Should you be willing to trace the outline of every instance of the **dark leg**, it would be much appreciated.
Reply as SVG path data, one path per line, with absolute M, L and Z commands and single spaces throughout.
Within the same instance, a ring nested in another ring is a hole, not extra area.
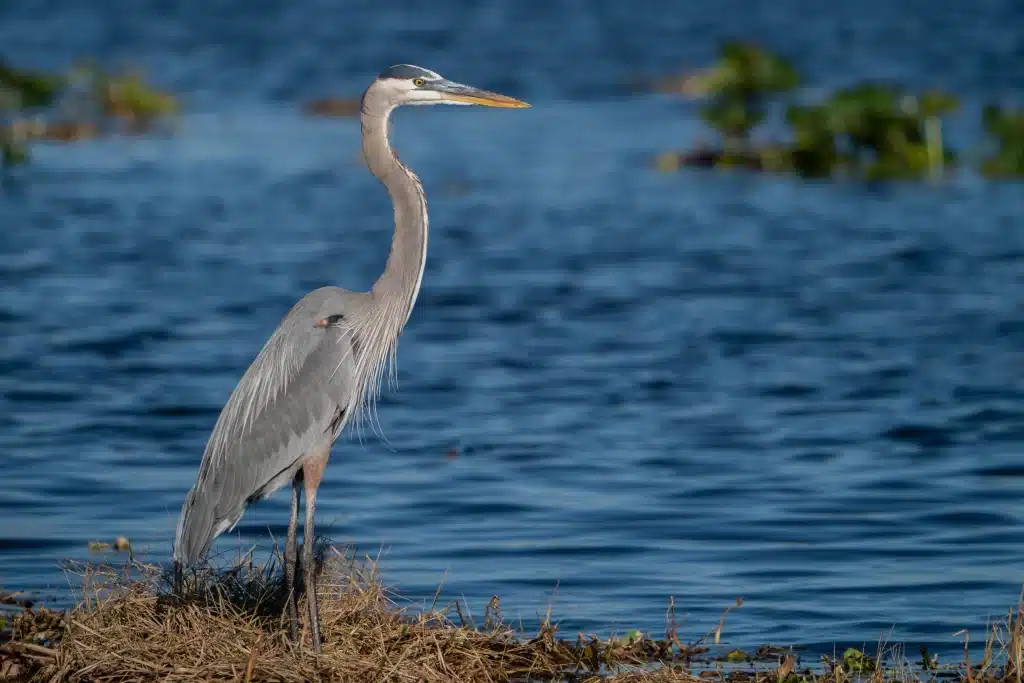
M 183 597 L 183 590 L 184 586 L 183 579 L 183 568 L 182 563 L 175 560 L 173 563 L 173 592 L 178 598 Z
M 298 641 L 298 620 L 295 581 L 297 555 L 297 536 L 299 505 L 303 477 L 301 471 L 293 479 L 292 486 L 291 505 L 289 522 L 284 553 L 284 564 L 286 595 L 285 611 L 289 621 L 290 636 L 293 642 Z
M 313 558 L 313 548 L 315 541 L 314 523 L 317 491 L 330 453 L 329 447 L 306 458 L 303 465 L 303 478 L 306 496 L 306 514 L 303 538 L 303 567 L 305 590 L 309 613 L 309 620 L 314 652 L 321 653 L 321 639 L 316 582 L 316 574 Z

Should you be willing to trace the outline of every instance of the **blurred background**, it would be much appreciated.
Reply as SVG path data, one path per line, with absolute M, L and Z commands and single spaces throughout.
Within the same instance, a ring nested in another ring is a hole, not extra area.
M 425 107 L 396 113 L 394 146 L 425 182 L 433 227 L 424 286 L 399 348 L 398 389 L 384 392 L 377 412 L 386 444 L 369 432 L 338 442 L 318 502 L 318 531 L 380 558 L 384 579 L 414 600 L 465 598 L 476 615 L 499 593 L 504 619 L 529 626 L 551 605 L 564 633 L 662 629 L 670 595 L 689 638 L 708 632 L 738 596 L 722 635 L 728 645 L 874 643 L 882 636 L 946 650 L 1018 601 L 1024 545 L 1024 193 L 1021 182 L 1024 88 L 1024 6 L 1016 0 L 710 1 L 409 1 L 243 0 L 25 0 L 0 3 L 0 54 L 6 73 L 0 223 L 0 586 L 35 593 L 56 606 L 75 599 L 59 562 L 97 558 L 88 544 L 127 535 L 138 557 L 166 563 L 177 515 L 221 405 L 293 301 L 324 283 L 365 290 L 383 268 L 392 231 L 391 203 L 361 160 L 352 102 L 383 68 L 402 61 L 531 102 L 531 110 Z M 285 535 L 287 493 L 255 506 L 214 548 L 228 555 Z

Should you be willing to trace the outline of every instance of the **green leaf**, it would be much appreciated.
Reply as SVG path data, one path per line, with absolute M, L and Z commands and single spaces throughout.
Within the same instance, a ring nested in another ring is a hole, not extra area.
M 631 645 L 635 642 L 643 638 L 643 633 L 637 629 L 632 629 L 626 633 L 623 637 L 617 639 L 617 642 L 624 645 Z
M 921 115 L 927 117 L 940 117 L 958 109 L 960 104 L 957 98 L 950 94 L 936 90 L 930 90 L 923 93 L 919 99 L 918 104 Z
M 867 655 L 863 652 L 854 648 L 849 648 L 844 651 L 842 660 L 844 669 L 852 673 L 866 673 L 874 671 L 876 664 L 875 660 Z
M 759 94 L 776 93 L 790 91 L 799 85 L 801 79 L 795 68 L 786 60 L 780 56 L 770 53 L 752 42 L 728 41 L 722 46 L 720 59 L 717 70 L 719 77 L 715 85 L 719 92 L 730 93 Z
M 753 128 L 762 121 L 765 115 L 761 112 L 752 110 L 741 101 L 731 98 L 720 98 L 708 103 L 701 108 L 701 118 L 724 137 L 728 139 L 737 138 L 746 139 Z
M 21 108 L 31 108 L 47 106 L 53 103 L 59 91 L 65 83 L 61 77 L 35 71 L 16 69 L 0 60 L 0 87 L 13 91 L 17 96 Z
M 24 144 L 18 142 L 13 140 L 0 138 L 0 165 L 5 166 L 13 166 L 27 163 L 29 159 L 28 151 Z

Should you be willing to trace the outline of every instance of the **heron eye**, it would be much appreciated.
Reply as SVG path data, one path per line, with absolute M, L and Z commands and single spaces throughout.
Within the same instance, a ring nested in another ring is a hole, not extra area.
M 417 87 L 419 87 L 423 86 L 425 82 L 423 78 L 417 78 L 413 80 L 413 84 Z

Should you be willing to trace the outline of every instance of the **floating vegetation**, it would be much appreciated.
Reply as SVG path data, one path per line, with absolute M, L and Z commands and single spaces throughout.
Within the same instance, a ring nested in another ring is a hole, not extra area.
M 68 142 L 89 139 L 111 132 L 138 134 L 151 132 L 160 122 L 179 114 L 179 105 L 175 97 L 151 86 L 136 72 L 112 75 L 93 65 L 76 66 L 66 73 L 53 74 L 16 68 L 0 61 L 0 113 L 6 114 L 6 120 L 0 120 L 0 159 L 5 167 L 27 162 L 31 143 L 39 141 Z
M 667 93 L 676 93 L 695 98 L 712 98 L 712 103 L 705 111 L 705 118 L 728 123 L 734 123 L 731 117 L 735 116 L 742 123 L 747 123 L 752 112 L 736 112 L 729 104 L 741 101 L 745 102 L 756 110 L 758 100 L 767 94 L 790 91 L 799 85 L 800 76 L 793 66 L 784 58 L 770 53 L 753 42 L 727 41 L 722 46 L 719 61 L 714 65 L 658 80 L 652 85 L 655 91 Z
M 845 178 L 868 181 L 940 179 L 958 164 L 957 154 L 944 143 L 943 119 L 961 106 L 955 96 L 938 90 L 916 92 L 886 83 L 864 83 L 836 91 L 817 103 L 787 103 L 784 119 L 790 130 L 789 141 L 753 144 L 753 130 L 766 120 L 770 106 L 799 86 L 802 77 L 788 61 L 750 43 L 726 42 L 717 63 L 699 74 L 700 89 L 689 85 L 690 92 L 701 90 L 707 100 L 699 112 L 703 121 L 716 132 L 722 146 L 661 154 L 654 159 L 658 169 L 669 172 L 685 167 L 735 169 L 795 174 L 805 178 Z M 1007 112 L 990 105 L 984 112 L 985 128 L 997 149 L 982 167 L 988 177 L 1019 177 L 1024 175 L 1024 112 Z
M 700 108 L 701 119 L 718 134 L 723 147 L 714 149 L 700 149 L 690 153 L 668 153 L 657 158 L 657 166 L 664 171 L 676 170 L 684 165 L 721 168 L 742 168 L 752 170 L 783 170 L 787 167 L 785 151 L 769 147 L 758 149 L 751 144 L 751 133 L 765 118 L 772 97 L 794 90 L 800 83 L 801 77 L 794 67 L 785 59 L 749 42 L 727 41 L 722 46 L 718 62 L 710 68 L 690 75 L 685 83 L 690 93 L 703 92 L 708 101 Z
M 1007 110 L 997 105 L 989 104 L 984 107 L 982 118 L 985 131 L 994 143 L 995 151 L 983 162 L 982 171 L 987 177 L 998 178 L 1024 178 L 1024 108 L 1013 110 Z
M 922 662 L 910 664 L 899 646 L 880 645 L 874 655 L 850 647 L 839 657 L 803 662 L 795 649 L 766 646 L 750 651 L 717 649 L 729 611 L 743 604 L 738 599 L 713 630 L 690 642 L 681 641 L 673 603 L 669 603 L 663 639 L 633 629 L 604 638 L 582 633 L 564 639 L 548 612 L 534 635 L 524 634 L 503 622 L 499 597 L 492 597 L 478 625 L 458 601 L 438 609 L 437 603 L 415 610 L 404 607 L 380 582 L 374 564 L 320 544 L 316 554 L 324 646 L 322 655 L 313 655 L 305 630 L 300 645 L 291 644 L 282 620 L 283 584 L 277 560 L 259 567 L 247 556 L 225 572 L 202 568 L 188 574 L 184 596 L 170 595 L 167 578 L 159 568 L 131 560 L 123 566 L 73 565 L 68 572 L 83 584 L 82 601 L 73 611 L 56 612 L 10 597 L 21 610 L 0 627 L 0 681 L 117 681 L 121 683 L 224 681 L 283 681 L 411 681 L 437 683 L 556 681 L 583 683 L 695 683 L 706 680 L 728 683 L 848 683 L 858 679 L 881 683 L 916 683 L 941 677 L 969 683 L 1008 683 L 1016 680 L 1024 660 L 1024 615 L 1020 607 L 989 632 L 982 661 L 972 664 L 965 655 L 963 663 L 942 666 L 922 648 Z
M 35 603 L 35 601 L 22 594 L 16 593 L 8 593 L 0 590 L 0 605 L 14 606 L 24 608 L 31 608 Z
M 719 67 L 716 65 L 709 67 L 694 70 L 684 73 L 659 79 L 652 84 L 652 89 L 657 92 L 682 95 L 691 98 L 701 98 L 709 96 L 716 88 L 717 84 L 722 77 Z
M 88 77 L 92 80 L 94 97 L 98 102 L 104 115 L 125 120 L 129 125 L 128 131 L 139 133 L 149 131 L 157 121 L 179 114 L 179 106 L 177 101 L 172 95 L 158 90 L 147 84 L 136 71 L 120 75 L 110 75 L 92 67 L 88 71 Z
M 28 153 L 23 141 L 18 139 L 10 130 L 6 130 L 0 129 L 0 167 L 9 167 L 23 164 L 28 161 Z
M 804 177 L 822 177 L 840 175 L 869 180 L 907 179 L 942 176 L 946 168 L 956 161 L 954 153 L 944 146 L 942 138 L 942 118 L 960 105 L 951 95 L 937 91 L 929 91 L 918 95 L 890 85 L 868 83 L 838 91 L 819 105 L 790 105 L 785 116 L 793 130 L 794 142 L 790 150 L 790 168 Z
M 701 109 L 701 118 L 721 135 L 725 147 L 722 161 L 728 165 L 737 165 L 750 149 L 750 132 L 764 120 L 768 97 L 793 90 L 799 84 L 800 78 L 795 69 L 784 59 L 750 43 L 728 42 L 723 45 L 719 62 L 715 69 L 716 76 L 711 84 L 710 99 Z
M 870 674 L 878 668 L 878 663 L 877 658 L 873 658 L 869 656 L 862 651 L 854 648 L 847 648 L 844 652 L 841 661 L 842 668 L 849 673 L 858 674 Z
M 16 69 L 0 59 L 0 108 L 32 108 L 45 107 L 51 105 L 64 85 L 64 79 L 59 76 L 30 70 Z
M 131 552 L 131 544 L 128 538 L 120 535 L 113 544 L 101 541 L 90 541 L 88 544 L 88 550 L 91 552 L 103 552 L 108 551 L 112 548 L 117 552 Z

